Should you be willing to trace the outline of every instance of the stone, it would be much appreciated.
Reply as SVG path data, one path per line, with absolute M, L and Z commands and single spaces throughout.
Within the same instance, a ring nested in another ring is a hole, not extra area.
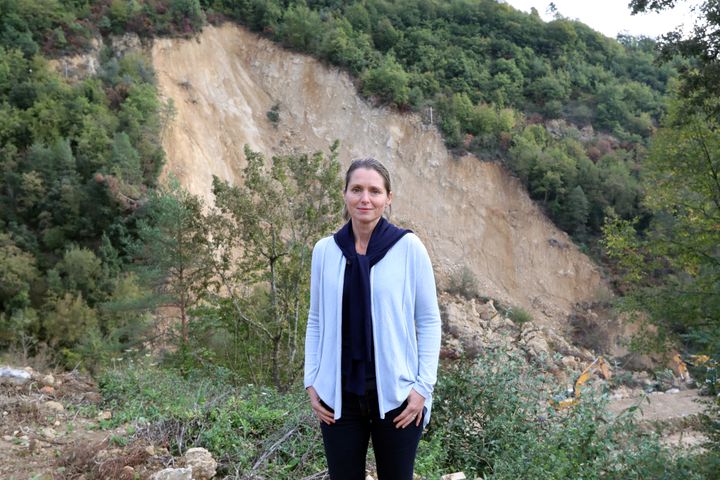
M 0 370 L 0 384 L 5 383 L 15 385 L 24 385 L 30 381 L 32 377 L 31 373 L 30 373 L 25 370 L 17 369 L 9 367 L 2 367 Z
M 184 454 L 185 464 L 191 467 L 193 480 L 208 480 L 214 477 L 216 473 L 217 463 L 209 451 L 203 448 L 191 448 Z
M 576 358 L 572 356 L 566 356 L 561 359 L 561 364 L 566 368 L 573 370 L 578 370 L 580 366 L 580 364 Z
M 41 382 L 43 385 L 51 387 L 55 385 L 55 379 L 53 375 L 49 374 L 42 377 Z
M 131 466 L 124 466 L 120 473 L 120 479 L 123 480 L 133 480 L 135 477 L 135 469 Z
M 192 480 L 192 468 L 167 468 L 153 474 L 150 478 L 152 480 Z
M 442 476 L 440 480 L 465 480 L 466 478 L 465 474 L 462 472 L 454 472 L 456 473 L 447 474 Z
M 41 393 L 47 395 L 54 395 L 55 391 L 55 389 L 51 386 L 48 385 L 44 386 L 39 390 L 40 392 Z
M 668 390 L 664 393 L 673 394 L 678 393 L 681 391 L 677 388 L 672 388 Z
M 100 420 L 110 420 L 112 417 L 112 412 L 108 411 L 102 411 L 98 414 L 97 419 Z
M 45 409 L 57 412 L 64 412 L 64 407 L 61 403 L 54 401 L 48 401 L 43 404 L 43 406 Z
M 57 433 L 53 428 L 49 427 L 43 427 L 40 431 L 41 434 L 45 439 L 49 440 L 53 440 L 57 437 Z
M 155 447 L 151 445 L 149 446 L 147 446 L 144 450 L 150 457 L 151 455 L 151 457 L 156 455 Z

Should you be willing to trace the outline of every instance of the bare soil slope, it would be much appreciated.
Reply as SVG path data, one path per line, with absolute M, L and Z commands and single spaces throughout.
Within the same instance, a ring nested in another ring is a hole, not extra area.
M 189 40 L 158 39 L 151 51 L 162 95 L 173 100 L 177 113 L 163 136 L 168 161 L 165 173 L 173 173 L 187 189 L 210 200 L 212 175 L 237 182 L 244 164 L 243 148 L 245 144 L 268 155 L 293 151 L 326 151 L 335 138 L 341 140 L 340 160 L 345 166 L 354 158 L 372 156 L 387 164 L 394 178 L 393 221 L 413 229 L 425 241 L 442 283 L 466 265 L 479 279 L 480 293 L 529 310 L 540 323 L 559 325 L 576 302 L 591 300 L 605 287 L 594 264 L 574 247 L 565 234 L 554 227 L 528 197 L 522 186 L 499 165 L 481 161 L 474 156 L 452 157 L 435 127 L 424 125 L 418 116 L 375 107 L 359 97 L 349 76 L 310 57 L 286 51 L 271 42 L 228 23 L 221 27 L 208 26 L 200 36 Z M 276 129 L 268 119 L 266 113 L 278 103 L 280 119 Z

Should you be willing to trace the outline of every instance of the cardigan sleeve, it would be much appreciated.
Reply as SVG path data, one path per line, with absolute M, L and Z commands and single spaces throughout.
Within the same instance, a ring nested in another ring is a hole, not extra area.
M 441 321 L 438 304 L 435 280 L 431 262 L 428 253 L 421 241 L 416 237 L 415 257 L 415 307 L 414 311 L 418 353 L 418 365 L 417 380 L 413 388 L 426 399 L 430 396 L 436 383 L 441 339 Z
M 319 350 L 321 329 L 320 328 L 320 290 L 322 269 L 321 252 L 323 250 L 320 239 L 316 244 L 313 250 L 311 266 L 310 291 L 310 305 L 307 322 L 305 342 L 304 383 L 306 389 L 314 383 L 319 365 Z

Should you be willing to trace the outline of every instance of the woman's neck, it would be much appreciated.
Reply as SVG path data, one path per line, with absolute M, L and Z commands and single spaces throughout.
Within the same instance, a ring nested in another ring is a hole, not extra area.
M 352 226 L 355 242 L 356 252 L 361 255 L 366 255 L 367 249 L 372 233 L 379 220 L 379 219 L 371 223 L 363 223 L 352 220 Z

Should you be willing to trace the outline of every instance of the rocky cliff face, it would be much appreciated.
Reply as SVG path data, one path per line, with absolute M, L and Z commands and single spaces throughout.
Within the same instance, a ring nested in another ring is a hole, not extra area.
M 539 323 L 559 325 L 575 303 L 590 300 L 605 288 L 596 267 L 536 207 L 516 180 L 497 164 L 484 162 L 474 156 L 452 157 L 435 128 L 423 124 L 418 116 L 375 107 L 359 97 L 349 75 L 306 56 L 292 53 L 233 25 L 207 27 L 199 37 L 188 40 L 160 39 L 153 45 L 152 54 L 162 95 L 173 100 L 177 113 L 163 136 L 167 157 L 166 173 L 173 173 L 188 190 L 211 201 L 211 175 L 238 182 L 244 164 L 243 149 L 245 143 L 269 156 L 294 151 L 326 151 L 334 139 L 341 141 L 340 160 L 346 166 L 353 158 L 373 156 L 386 164 L 394 179 L 393 221 L 414 230 L 427 245 L 441 284 L 467 266 L 477 277 L 481 294 L 527 309 Z M 276 128 L 267 118 L 267 111 L 279 104 L 279 121 Z

